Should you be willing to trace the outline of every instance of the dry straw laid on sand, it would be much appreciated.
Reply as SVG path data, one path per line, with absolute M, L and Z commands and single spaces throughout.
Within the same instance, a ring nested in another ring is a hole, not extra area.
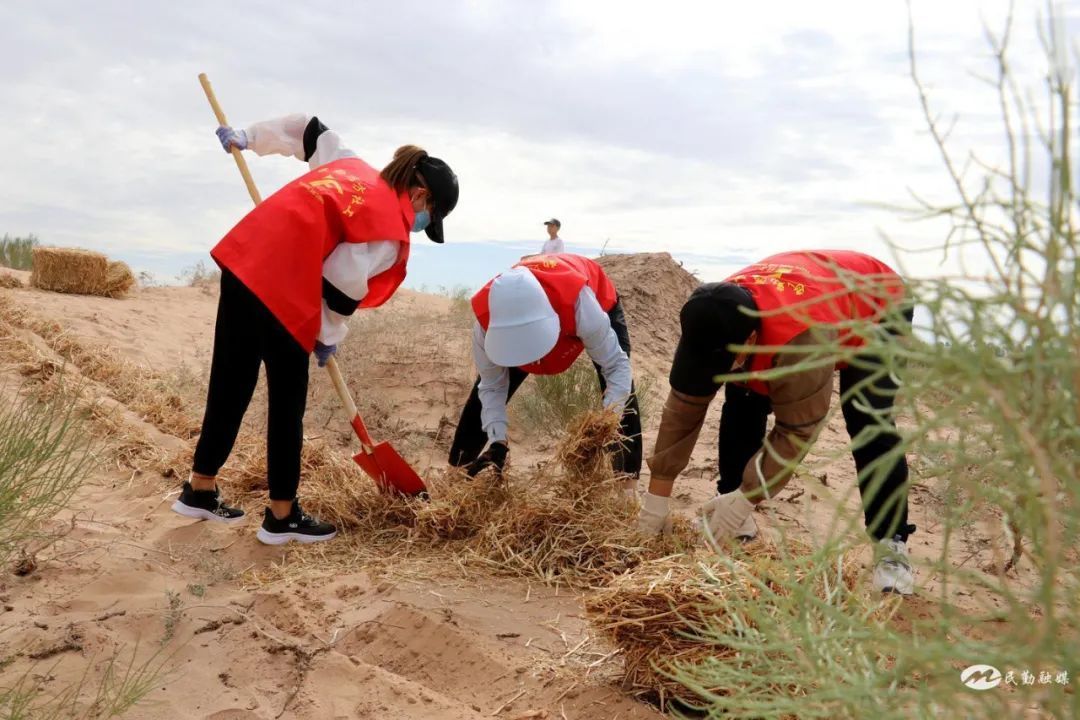
M 350 562 L 355 562 L 356 552 L 367 552 L 376 558 L 452 554 L 456 564 L 474 564 L 502 574 L 534 578 L 580 587 L 599 585 L 644 561 L 692 550 L 698 540 L 689 522 L 677 522 L 674 534 L 660 538 L 644 538 L 634 530 L 636 508 L 624 499 L 611 469 L 607 450 L 619 437 L 618 419 L 607 413 L 588 413 L 568 430 L 556 453 L 558 466 L 515 475 L 510 467 L 500 480 L 489 471 L 471 480 L 458 470 L 426 479 L 432 497 L 426 501 L 382 493 L 346 454 L 316 439 L 305 443 L 302 459 L 301 501 L 306 509 L 352 533 L 363 547 L 351 549 Z M 233 461 L 222 470 L 221 480 L 229 497 L 247 496 L 251 506 L 266 502 L 264 439 L 248 434 L 238 440 Z M 167 462 L 167 474 L 186 476 L 190 456 L 181 454 Z
M 110 261 L 101 253 L 75 248 L 34 247 L 33 252 L 33 271 L 31 277 L 31 286 L 55 292 L 94 295 L 117 298 L 127 293 L 135 283 L 135 279 L 129 267 L 124 262 Z
M 709 554 L 700 563 L 688 562 L 686 558 L 665 558 L 641 564 L 584 599 L 589 621 L 621 651 L 624 659 L 623 686 L 626 691 L 657 701 L 664 708 L 674 700 L 691 706 L 698 697 L 684 684 L 669 677 L 674 668 L 708 662 L 740 662 L 738 649 L 720 643 L 707 630 L 716 627 L 740 636 L 755 624 L 752 614 L 745 612 L 748 602 L 765 613 L 786 605 L 777 599 L 791 594 L 792 586 L 810 583 L 814 593 L 821 598 L 841 584 L 849 591 L 856 585 L 859 564 L 849 553 L 839 558 L 839 582 L 828 585 L 820 565 L 811 560 L 810 547 L 788 537 L 781 548 L 762 541 L 752 542 L 725 559 Z M 707 692 L 723 695 L 732 688 L 703 688 Z

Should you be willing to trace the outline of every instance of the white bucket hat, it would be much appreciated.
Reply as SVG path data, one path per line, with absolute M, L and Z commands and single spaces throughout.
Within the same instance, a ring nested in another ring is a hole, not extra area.
M 532 272 L 525 268 L 514 268 L 497 277 L 491 285 L 489 297 L 490 320 L 485 339 L 484 350 L 493 363 L 505 367 L 518 367 L 540 360 L 554 348 L 560 335 L 561 323 L 544 290 Z

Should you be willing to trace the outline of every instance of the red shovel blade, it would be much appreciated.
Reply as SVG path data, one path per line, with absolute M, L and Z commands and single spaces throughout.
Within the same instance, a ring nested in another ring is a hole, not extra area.
M 421 478 L 388 442 L 374 443 L 361 417 L 356 413 L 351 423 L 365 450 L 355 455 L 354 460 L 376 483 L 383 492 L 393 489 L 407 496 L 426 494 L 426 486 Z M 371 452 L 366 451 L 370 446 Z
M 385 491 L 393 489 L 407 496 L 419 495 L 426 492 L 426 486 L 421 478 L 388 442 L 381 442 L 372 446 L 373 453 L 360 452 L 354 456 L 354 460 L 368 475 L 372 477 L 380 488 Z

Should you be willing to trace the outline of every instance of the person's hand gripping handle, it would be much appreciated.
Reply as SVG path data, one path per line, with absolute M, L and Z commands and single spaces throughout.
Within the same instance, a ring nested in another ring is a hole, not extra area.
M 246 162 L 239 149 L 234 146 L 231 150 L 232 154 L 245 183 L 253 202 L 257 205 L 261 202 L 261 197 L 254 183 Z M 210 83 L 205 72 L 198 75 L 201 84 L 218 122 L 219 126 L 229 126 L 225 115 L 217 101 Z

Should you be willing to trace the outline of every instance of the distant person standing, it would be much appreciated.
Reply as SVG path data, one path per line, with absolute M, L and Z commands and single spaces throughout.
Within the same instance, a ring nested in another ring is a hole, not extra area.
M 560 254 L 565 252 L 563 240 L 558 236 L 561 229 L 561 223 L 558 219 L 552 218 L 544 222 L 549 238 L 542 247 L 541 254 Z

